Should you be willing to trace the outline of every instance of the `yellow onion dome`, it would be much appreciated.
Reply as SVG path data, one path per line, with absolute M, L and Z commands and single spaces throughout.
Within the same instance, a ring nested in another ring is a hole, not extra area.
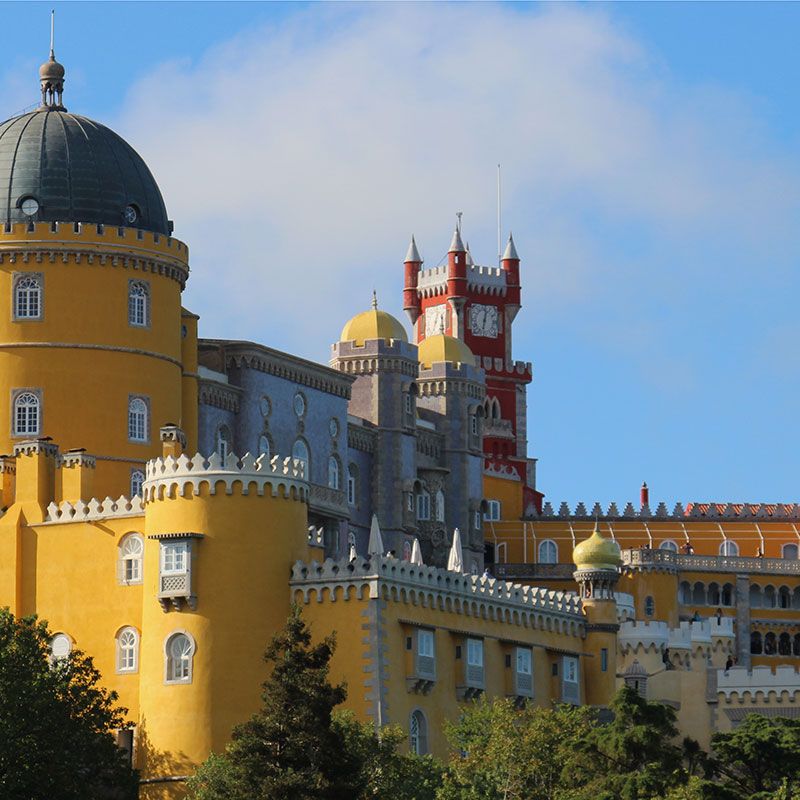
M 341 342 L 352 342 L 357 346 L 363 346 L 365 341 L 378 339 L 389 340 L 397 340 L 408 343 L 408 339 L 405 329 L 399 320 L 374 306 L 369 310 L 358 314 L 349 320 L 343 327 L 340 338 Z
M 475 357 L 469 347 L 460 339 L 444 334 L 437 334 L 426 338 L 418 345 L 418 358 L 422 367 L 430 368 L 432 364 L 442 362 L 464 363 L 475 366 Z
M 621 557 L 619 545 L 614 540 L 603 538 L 596 526 L 591 536 L 577 545 L 573 551 L 573 560 L 578 570 L 605 569 L 611 569 L 616 570 L 621 564 Z

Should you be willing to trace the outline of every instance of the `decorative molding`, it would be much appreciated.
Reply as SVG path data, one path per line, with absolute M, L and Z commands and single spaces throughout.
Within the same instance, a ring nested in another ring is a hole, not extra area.
M 728 670 L 717 669 L 717 689 L 719 694 L 724 695 L 726 703 L 736 701 L 743 703 L 746 699 L 752 702 L 758 699 L 769 702 L 773 701 L 772 694 L 775 702 L 789 701 L 796 702 L 800 689 L 800 672 L 792 666 L 784 665 L 775 667 L 774 673 L 770 666 L 757 666 L 749 670 L 745 667 L 733 667 Z
M 241 396 L 245 393 L 238 387 L 206 379 L 201 378 L 198 380 L 199 400 L 200 403 L 238 414 L 240 407 Z
M 678 628 L 670 628 L 667 622 L 659 621 L 643 621 L 629 620 L 621 623 L 617 641 L 621 653 L 636 652 L 640 649 L 647 650 L 651 648 L 661 652 L 666 648 L 673 650 L 694 650 L 699 647 L 710 649 L 714 639 L 733 639 L 735 635 L 732 617 L 723 617 L 721 623 L 710 620 L 680 622 Z
M 51 348 L 116 352 L 142 356 L 162 360 L 182 368 L 182 361 L 163 354 L 136 348 L 95 344 L 77 343 L 47 342 L 0 342 L 0 349 L 27 348 Z
M 15 458 L 21 455 L 44 455 L 48 457 L 57 458 L 59 453 L 59 449 L 58 445 L 46 439 L 35 439 L 18 442 L 13 447 L 13 454 Z
M 339 594 L 346 600 L 354 593 L 359 598 L 381 599 L 430 607 L 443 611 L 582 637 L 585 632 L 585 620 L 577 594 L 509 583 L 491 578 L 469 575 L 429 566 L 419 566 L 393 558 L 376 556 L 369 559 L 312 561 L 308 565 L 298 560 L 292 568 L 291 587 L 303 593 L 304 602 L 309 603 L 313 597 L 319 602 L 336 602 L 338 586 L 344 590 Z
M 374 453 L 378 436 L 376 429 L 368 428 L 363 425 L 348 422 L 348 448 L 368 453 Z
M 82 467 L 92 469 L 96 469 L 96 458 L 84 452 L 74 450 L 63 453 L 57 461 L 57 466 L 64 468 Z
M 235 484 L 239 484 L 242 495 L 249 494 L 254 483 L 258 496 L 264 496 L 266 487 L 270 487 L 270 496 L 277 497 L 281 486 L 286 497 L 292 496 L 305 502 L 308 497 L 308 485 L 305 475 L 305 462 L 291 457 L 283 458 L 277 455 L 270 457 L 263 455 L 256 458 L 249 452 L 240 458 L 231 452 L 224 460 L 215 452 L 207 459 L 198 453 L 191 460 L 184 454 L 176 458 L 171 456 L 153 459 L 147 462 L 143 492 L 145 503 L 183 495 L 187 487 L 191 486 L 193 494 L 198 495 L 202 486 L 206 485 L 211 496 L 217 493 L 217 485 L 222 482 L 228 495 L 233 493 Z

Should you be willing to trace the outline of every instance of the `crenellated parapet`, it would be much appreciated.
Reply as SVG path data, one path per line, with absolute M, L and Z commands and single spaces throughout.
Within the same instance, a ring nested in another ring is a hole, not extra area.
M 686 507 L 678 501 L 670 512 L 664 502 L 660 502 L 654 510 L 646 504 L 637 508 L 630 501 L 621 508 L 616 502 L 610 503 L 605 509 L 598 501 L 593 504 L 579 502 L 573 507 L 563 501 L 556 511 L 550 502 L 545 502 L 542 512 L 534 515 L 534 519 L 564 518 L 577 519 L 598 519 L 603 521 L 640 520 L 656 521 L 674 519 L 672 520 L 714 521 L 735 520 L 741 522 L 756 522 L 760 520 L 787 520 L 800 521 L 800 504 L 746 504 L 728 503 L 724 504 L 702 503 L 690 503 Z M 492 368 L 485 363 L 483 368 L 488 371 Z
M 737 702 L 741 703 L 761 701 L 770 702 L 796 702 L 800 693 L 800 671 L 791 666 L 776 666 L 774 671 L 768 666 L 757 666 L 749 670 L 745 667 L 733 667 L 727 670 L 719 669 L 717 673 L 717 691 L 729 703 Z
M 260 455 L 257 459 L 250 452 L 240 458 L 234 454 L 230 454 L 223 460 L 216 452 L 207 458 L 198 453 L 190 459 L 184 454 L 176 458 L 170 456 L 150 460 L 146 466 L 146 475 L 143 487 L 145 503 L 169 497 L 184 495 L 187 488 L 191 487 L 192 493 L 198 495 L 205 484 L 210 495 L 216 494 L 221 483 L 224 487 L 225 494 L 232 495 L 236 486 L 244 496 L 254 489 L 260 497 L 268 490 L 272 496 L 277 496 L 281 487 L 285 496 L 303 500 L 308 500 L 308 485 L 304 461 L 290 457 Z
M 130 498 L 121 495 L 116 501 L 107 496 L 103 501 L 93 498 L 87 502 L 80 501 L 72 502 L 65 501 L 59 504 L 52 502 L 47 506 L 45 522 L 42 524 L 59 523 L 88 522 L 117 517 L 123 517 L 140 516 L 144 514 L 144 504 L 141 497 L 137 496 Z
M 714 619 L 695 621 L 681 621 L 678 627 L 670 627 L 666 621 L 644 621 L 628 620 L 621 624 L 618 636 L 619 649 L 623 653 L 646 651 L 680 650 L 693 652 L 699 648 L 705 651 L 710 650 L 715 643 L 722 639 L 732 641 L 735 636 L 732 617 L 724 617 L 718 621 Z
M 366 597 L 423 606 L 441 611 L 503 622 L 520 626 L 580 636 L 585 635 L 585 621 L 577 594 L 504 582 L 493 578 L 462 574 L 435 567 L 414 564 L 389 557 L 374 556 L 368 559 L 358 558 L 351 561 L 346 560 L 304 563 L 299 561 L 292 568 L 291 587 L 302 592 L 304 602 L 336 602 L 338 597 L 346 601 L 353 596 L 362 599 Z

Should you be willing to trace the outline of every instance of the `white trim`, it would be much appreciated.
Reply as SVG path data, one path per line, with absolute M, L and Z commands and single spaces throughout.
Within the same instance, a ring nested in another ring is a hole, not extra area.
M 186 630 L 175 630 L 168 634 L 164 641 L 164 683 L 170 685 L 187 684 L 191 684 L 193 679 L 193 662 L 196 651 L 196 643 L 194 637 Z M 180 636 L 187 637 L 190 647 L 188 652 L 182 660 L 187 661 L 187 675 L 178 678 L 170 677 L 175 671 L 175 664 L 172 660 L 175 654 L 171 654 L 171 641 Z
M 134 674 L 138 673 L 139 667 L 139 657 L 140 635 L 138 630 L 132 626 L 126 626 L 119 629 L 115 638 L 116 649 L 115 664 L 117 674 Z M 125 650 L 132 650 L 132 663 L 128 666 L 123 666 L 122 660 L 124 655 L 121 641 L 123 636 L 130 636 L 131 634 L 133 638 L 133 645 Z

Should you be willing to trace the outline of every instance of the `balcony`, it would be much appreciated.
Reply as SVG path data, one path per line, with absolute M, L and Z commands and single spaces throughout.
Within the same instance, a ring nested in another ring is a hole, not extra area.
M 349 513 L 345 492 L 341 490 L 333 489 L 327 486 L 311 484 L 309 488 L 309 504 L 310 510 L 324 516 L 332 516 L 342 518 L 346 518 Z
M 687 555 L 659 549 L 638 548 L 621 551 L 623 566 L 635 568 L 657 568 L 675 571 L 698 572 L 747 573 L 759 573 L 789 575 L 800 575 L 800 560 L 730 556 Z

